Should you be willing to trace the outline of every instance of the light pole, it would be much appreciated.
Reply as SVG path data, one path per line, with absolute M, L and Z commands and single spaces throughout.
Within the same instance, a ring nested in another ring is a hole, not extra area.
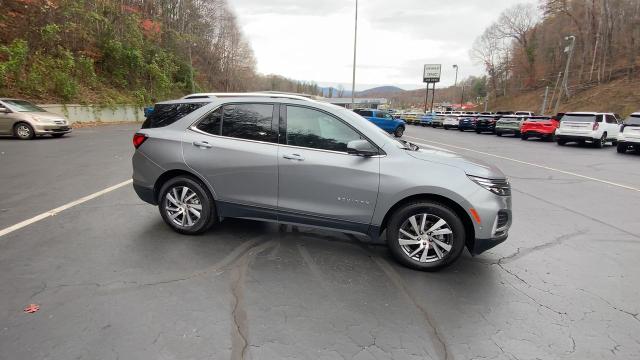
M 462 86 L 462 90 L 460 106 L 460 110 L 463 110 L 464 96 L 465 85 L 463 82 Z
M 458 69 L 458 65 L 456 64 L 454 64 L 453 67 L 454 68 L 456 72 L 455 71 L 455 76 L 454 87 L 458 86 L 457 85 Z
M 358 0 L 356 0 L 355 7 L 355 21 L 354 38 L 353 61 L 352 83 L 351 102 L 351 108 L 354 109 L 355 105 L 355 87 L 356 65 L 357 43 L 357 36 L 358 14 Z
M 565 41 L 571 41 L 570 45 L 566 49 L 565 47 L 565 52 L 569 52 L 561 87 L 560 85 L 559 93 L 556 104 L 555 109 L 555 113 L 557 113 L 559 108 L 563 93 L 564 89 L 568 98 L 569 94 L 568 87 L 568 74 L 571 60 L 574 48 L 574 44 L 576 39 L 576 37 L 572 35 L 565 37 Z

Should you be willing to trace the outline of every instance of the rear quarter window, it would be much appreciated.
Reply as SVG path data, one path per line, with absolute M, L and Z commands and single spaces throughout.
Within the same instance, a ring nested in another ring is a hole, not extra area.
M 173 123 L 201 107 L 207 103 L 203 102 L 201 103 L 185 103 L 163 104 L 156 104 L 152 113 L 144 122 L 141 128 L 158 128 L 167 126 Z

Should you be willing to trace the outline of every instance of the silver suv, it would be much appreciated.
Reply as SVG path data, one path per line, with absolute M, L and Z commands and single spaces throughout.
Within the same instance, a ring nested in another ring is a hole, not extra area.
M 134 136 L 133 187 L 141 199 L 158 207 L 165 222 L 176 231 L 185 234 L 200 234 L 227 216 L 302 225 L 368 235 L 374 243 L 386 243 L 396 259 L 405 265 L 418 270 L 435 270 L 453 263 L 466 247 L 473 254 L 478 254 L 506 240 L 512 219 L 510 185 L 504 174 L 495 167 L 445 151 L 420 148 L 414 144 L 393 138 L 362 117 L 344 108 L 294 95 L 253 93 L 239 94 L 217 94 L 208 104 L 164 122 L 159 126 L 140 129 Z

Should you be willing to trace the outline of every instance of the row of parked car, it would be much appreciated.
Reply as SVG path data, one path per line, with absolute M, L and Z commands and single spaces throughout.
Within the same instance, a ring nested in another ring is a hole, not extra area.
M 406 124 L 429 126 L 436 128 L 451 129 L 457 129 L 462 132 L 467 131 L 473 131 L 478 134 L 487 133 L 492 133 L 498 136 L 508 135 L 519 137 L 523 140 L 533 138 L 555 142 L 559 145 L 564 145 L 570 142 L 575 142 L 581 144 L 589 143 L 596 147 L 602 148 L 608 143 L 615 145 L 619 153 L 624 153 L 630 150 L 640 151 L 640 112 L 633 113 L 628 118 L 623 120 L 618 114 L 597 112 L 577 112 L 559 113 L 554 116 L 547 116 L 537 115 L 530 111 L 479 112 L 481 113 L 455 111 L 433 112 L 423 114 L 405 113 L 395 118 L 385 110 L 363 109 L 356 109 L 355 112 L 363 116 L 386 131 L 400 138 L 404 133 Z

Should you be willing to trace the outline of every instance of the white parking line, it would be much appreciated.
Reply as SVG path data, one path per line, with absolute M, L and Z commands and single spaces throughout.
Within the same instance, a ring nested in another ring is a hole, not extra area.
M 80 204 L 98 197 L 132 183 L 131 179 L 120 183 L 86 196 L 58 207 L 16 224 L 0 230 L 0 237 L 1 237 L 15 231 L 39 221 L 49 217 L 54 216 L 63 211 Z
M 467 148 L 430 140 L 405 135 L 405 137 L 439 145 L 451 148 L 472 152 L 506 160 L 522 164 L 560 173 L 585 179 L 610 185 L 633 191 L 640 192 L 640 188 L 637 188 L 630 186 L 613 182 L 575 173 L 538 164 L 528 162 L 494 154 Z

